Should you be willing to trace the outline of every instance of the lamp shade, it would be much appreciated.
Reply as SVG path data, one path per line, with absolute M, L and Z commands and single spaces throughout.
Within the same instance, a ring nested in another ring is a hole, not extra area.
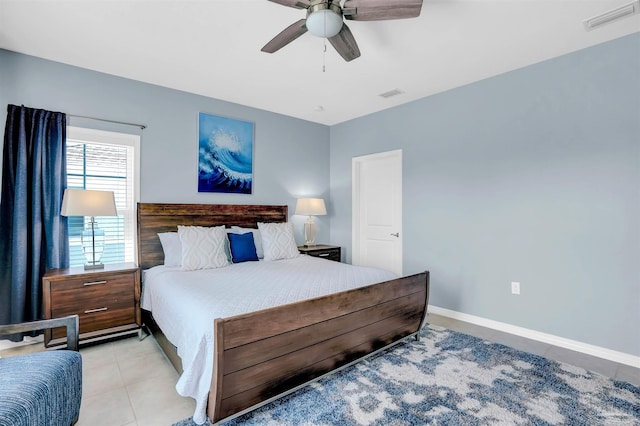
M 299 198 L 297 200 L 295 214 L 300 215 L 305 215 L 309 216 L 316 215 L 326 215 L 327 213 L 324 201 L 322 198 Z
M 88 190 L 74 189 L 65 189 L 61 211 L 61 215 L 66 216 L 116 216 L 117 214 L 114 195 L 113 191 Z

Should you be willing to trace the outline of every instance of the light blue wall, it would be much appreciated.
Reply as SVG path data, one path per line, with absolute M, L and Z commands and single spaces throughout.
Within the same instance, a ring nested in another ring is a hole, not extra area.
M 331 203 L 336 213 L 331 222 L 331 242 L 343 246 L 351 259 L 351 157 L 397 149 L 403 149 L 403 178 L 404 274 L 430 269 L 432 276 L 431 301 L 433 305 L 639 356 L 640 352 L 640 64 L 640 33 L 331 127 Z M 510 295 L 510 281 L 521 281 L 521 296 Z
M 288 204 L 290 216 L 296 226 L 297 242 L 303 243 L 302 229 L 305 217 L 293 216 L 296 198 L 300 196 L 329 197 L 329 127 L 281 115 L 218 100 L 57 63 L 0 49 L 0 120 L 3 134 L 6 120 L 6 107 L 9 103 L 113 120 L 145 124 L 147 128 L 142 131 L 135 127 L 111 125 L 93 121 L 70 118 L 70 125 L 141 134 L 141 202 L 224 203 L 249 204 Z M 197 193 L 197 123 L 198 111 L 255 122 L 254 163 L 254 186 L 252 195 Z M 318 241 L 328 241 L 330 216 L 318 217 Z

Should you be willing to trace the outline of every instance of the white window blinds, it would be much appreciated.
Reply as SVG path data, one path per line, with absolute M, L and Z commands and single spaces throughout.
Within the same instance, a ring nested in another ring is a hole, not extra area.
M 67 126 L 67 188 L 113 191 L 116 203 L 117 217 L 96 217 L 96 234 L 104 237 L 104 251 L 101 261 L 106 264 L 111 263 L 134 262 L 136 258 L 135 236 L 136 228 L 136 204 L 138 197 L 139 136 L 135 135 L 86 129 Z M 70 266 L 82 266 L 86 261 L 82 248 L 82 234 L 84 229 L 90 229 L 90 217 L 69 217 Z

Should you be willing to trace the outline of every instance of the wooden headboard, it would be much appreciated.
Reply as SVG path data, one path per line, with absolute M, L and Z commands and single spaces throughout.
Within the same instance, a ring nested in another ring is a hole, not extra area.
M 258 205 L 188 204 L 144 203 L 138 203 L 137 218 L 138 265 L 143 270 L 164 263 L 164 255 L 160 241 L 157 234 L 163 232 L 176 232 L 178 225 L 193 226 L 238 226 L 250 228 L 257 228 L 257 222 L 286 222 L 288 218 L 288 206 Z

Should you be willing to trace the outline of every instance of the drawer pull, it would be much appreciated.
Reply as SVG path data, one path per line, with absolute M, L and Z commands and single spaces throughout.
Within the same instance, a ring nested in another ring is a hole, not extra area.
M 327 253 L 322 253 L 317 256 L 321 257 L 327 257 L 331 254 Z
M 89 282 L 86 282 L 82 285 L 86 286 L 90 286 L 97 285 L 105 284 L 108 282 L 105 280 L 101 281 Z
M 107 307 L 103 307 L 101 308 L 93 309 L 84 311 L 85 314 L 95 313 L 98 312 L 107 311 L 108 309 Z

